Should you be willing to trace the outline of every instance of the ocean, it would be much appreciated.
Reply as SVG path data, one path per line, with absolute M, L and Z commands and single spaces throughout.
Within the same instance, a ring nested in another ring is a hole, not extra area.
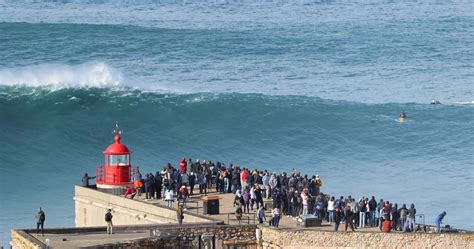
M 0 178 L 0 245 L 8 246 L 11 228 L 35 227 L 35 211 L 41 206 L 46 212 L 46 227 L 74 226 L 73 185 L 80 184 L 83 173 L 95 174 L 95 167 L 101 164 L 103 151 L 113 140 L 112 131 L 117 120 L 124 132 L 121 140 L 132 150 L 132 164 L 147 172 L 155 172 L 169 162 L 176 166 L 181 156 L 237 164 L 246 167 L 290 172 L 294 167 L 309 175 L 319 174 L 323 181 L 323 192 L 335 195 L 373 196 L 397 203 L 415 204 L 419 214 L 424 214 L 429 225 L 442 210 L 448 211 L 444 222 L 454 227 L 473 230 L 474 165 L 474 3 L 470 1 L 332 1 L 207 0 L 121 1 L 114 0 L 14 1 L 0 0 Z M 409 121 L 400 124 L 396 119 L 402 110 L 406 112 Z M 429 105 L 432 98 L 441 101 L 443 105 Z

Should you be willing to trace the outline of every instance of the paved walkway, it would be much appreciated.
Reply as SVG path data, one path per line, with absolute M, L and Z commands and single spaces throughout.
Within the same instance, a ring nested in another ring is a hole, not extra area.
M 76 234 L 47 234 L 47 233 L 43 236 L 34 234 L 30 234 L 34 237 L 46 244 L 48 244 L 47 242 L 49 239 L 49 246 L 53 248 L 75 248 L 93 246 L 107 244 L 112 243 L 116 243 L 124 241 L 146 238 L 150 236 L 150 230 L 144 230 L 142 231 L 116 232 L 114 234 L 108 235 L 103 232 L 99 232 L 83 234 L 80 233 Z
M 238 224 L 234 214 L 236 209 L 233 205 L 234 199 L 234 194 L 229 193 L 223 194 L 218 193 L 214 192 L 208 192 L 209 196 L 220 196 L 219 208 L 220 214 L 218 215 L 209 215 L 212 217 L 223 221 L 228 224 Z M 203 202 L 201 199 L 204 195 L 195 194 L 190 197 L 187 206 L 187 212 L 199 214 L 203 215 Z M 297 218 L 291 217 L 283 216 L 280 221 L 279 227 L 282 228 L 292 229 L 297 228 L 303 228 L 298 226 L 297 225 Z M 242 220 L 242 224 L 257 224 L 258 222 L 256 215 L 256 211 L 255 209 L 249 213 L 243 214 Z M 335 225 L 324 221 L 320 227 L 312 227 L 306 229 L 311 229 L 325 231 L 333 231 Z M 166 201 L 153 199 L 154 200 L 145 200 L 145 194 L 135 198 L 135 199 L 146 203 L 155 204 L 166 205 Z M 355 231 L 378 231 L 378 228 L 369 228 L 361 228 Z M 267 222 L 264 224 L 268 225 L 268 221 L 272 210 L 266 210 Z M 340 224 L 339 231 L 344 231 L 344 224 Z M 177 201 L 173 201 L 173 208 L 177 209 Z M 264 200 L 264 203 L 268 203 L 271 207 L 271 200 Z M 187 222 L 185 218 L 183 222 Z
M 39 240 L 45 242 L 48 238 L 50 246 L 54 248 L 76 248 L 82 246 L 91 246 L 130 240 L 145 238 L 149 237 L 150 233 L 148 229 L 139 229 L 134 231 L 118 231 L 112 235 L 108 235 L 103 232 L 92 232 L 85 234 L 46 234 L 42 236 L 31 234 Z M 221 194 L 214 192 L 209 192 L 208 196 L 219 196 L 220 200 L 219 210 L 221 214 L 209 216 L 223 221 L 228 224 L 238 224 L 234 214 L 236 207 L 233 206 L 234 194 Z M 204 195 L 197 194 L 190 197 L 187 210 L 187 214 L 198 214 L 203 215 L 203 202 L 201 199 Z M 303 228 L 298 226 L 296 218 L 283 216 L 280 222 L 280 228 L 290 229 Z M 242 224 L 257 224 L 256 215 L 256 209 L 249 213 L 243 214 Z M 145 193 L 133 199 L 152 205 L 166 205 L 165 200 L 145 200 Z M 333 231 L 334 225 L 323 221 L 322 226 L 318 227 L 304 228 L 307 229 L 325 231 Z M 369 232 L 378 231 L 378 228 L 364 228 L 355 230 Z M 263 225 L 267 226 L 270 215 L 270 210 L 266 210 L 267 221 Z M 344 231 L 344 224 L 340 225 L 339 231 Z M 174 201 L 173 208 L 177 209 L 177 201 Z M 270 200 L 263 201 L 270 204 Z M 186 223 L 186 217 L 183 222 Z

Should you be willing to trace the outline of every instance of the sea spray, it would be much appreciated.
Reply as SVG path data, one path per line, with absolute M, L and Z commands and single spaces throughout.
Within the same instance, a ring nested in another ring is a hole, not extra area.
M 48 86 L 52 88 L 75 87 L 110 87 L 119 86 L 123 80 L 123 76 L 120 71 L 108 65 L 104 62 L 96 61 L 92 61 L 77 65 L 53 64 L 45 64 L 35 65 L 17 68 L 4 69 L 0 69 L 0 85 L 15 86 L 29 86 L 33 87 Z

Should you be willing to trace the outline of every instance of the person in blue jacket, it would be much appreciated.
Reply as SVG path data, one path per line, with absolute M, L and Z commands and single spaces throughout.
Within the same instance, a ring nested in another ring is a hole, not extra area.
M 438 215 L 435 219 L 436 231 L 436 233 L 440 233 L 440 227 L 442 223 L 442 221 L 446 215 L 447 214 L 444 210 L 442 213 Z

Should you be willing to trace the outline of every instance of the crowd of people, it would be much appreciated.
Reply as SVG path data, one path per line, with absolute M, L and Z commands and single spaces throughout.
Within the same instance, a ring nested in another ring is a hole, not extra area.
M 247 168 L 232 164 L 226 165 L 220 162 L 197 160 L 182 158 L 177 169 L 169 163 L 161 170 L 154 173 L 146 173 L 143 178 L 139 168 L 135 169 L 133 174 L 134 188 L 128 188 L 124 195 L 129 199 L 142 194 L 143 188 L 146 195 L 145 200 L 162 199 L 166 201 L 168 206 L 172 207 L 174 201 L 178 201 L 181 208 L 186 211 L 189 196 L 197 193 L 207 195 L 207 190 L 213 188 L 220 193 L 235 193 L 234 203 L 236 219 L 240 222 L 242 215 L 246 213 L 255 212 L 259 223 L 266 221 L 265 212 L 266 208 L 264 200 L 271 203 L 272 209 L 269 224 L 277 227 L 282 216 L 292 217 L 293 219 L 310 214 L 321 220 L 325 220 L 334 225 L 334 230 L 338 232 L 340 224 L 345 224 L 345 230 L 369 227 L 377 227 L 384 232 L 395 230 L 408 232 L 417 230 L 415 221 L 416 213 L 415 205 L 411 204 L 408 208 L 404 203 L 401 207 L 387 200 L 364 197 L 357 200 L 351 196 L 337 198 L 320 192 L 324 183 L 318 175 L 307 176 L 294 169 L 291 173 L 279 173 Z M 199 190 L 194 190 L 197 184 Z

